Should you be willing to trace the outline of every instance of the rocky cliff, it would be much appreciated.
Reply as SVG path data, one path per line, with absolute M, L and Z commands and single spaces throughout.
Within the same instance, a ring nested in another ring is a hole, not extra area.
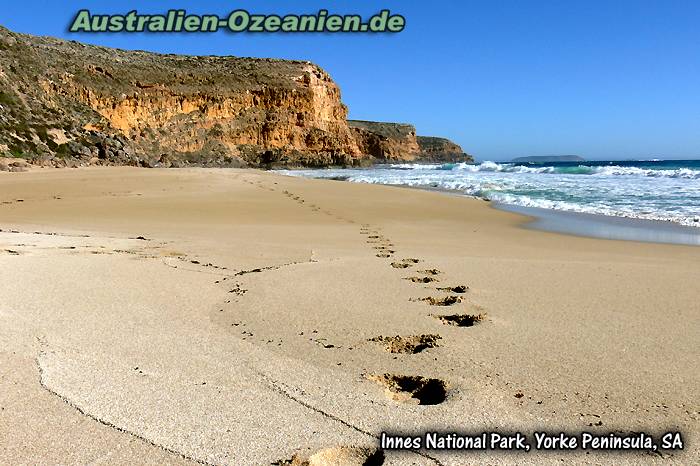
M 415 161 L 420 162 L 427 161 L 434 162 L 473 161 L 472 157 L 462 151 L 460 146 L 444 138 L 417 136 L 415 127 L 409 124 L 399 123 L 376 122 L 356 120 L 349 120 L 348 123 L 355 136 L 360 152 L 371 156 L 380 162 L 391 161 Z
M 473 157 L 464 153 L 460 146 L 445 138 L 426 136 L 417 136 L 417 141 L 420 148 L 422 160 L 436 162 L 474 162 Z
M 0 155 L 28 158 L 36 163 L 58 166 L 88 163 L 170 167 L 188 165 L 221 166 L 307 166 L 354 165 L 371 162 L 373 156 L 386 157 L 385 142 L 371 143 L 373 137 L 350 128 L 347 122 L 347 109 L 341 101 L 339 89 L 326 72 L 310 62 L 251 58 L 166 55 L 137 51 L 125 51 L 48 38 L 17 34 L 0 27 Z M 412 157 L 420 147 L 414 135 L 399 136 L 390 152 L 391 158 Z
M 417 143 L 415 127 L 409 124 L 376 122 L 355 120 L 349 120 L 348 123 L 355 136 L 360 152 L 381 160 L 412 160 L 416 158 L 420 150 Z

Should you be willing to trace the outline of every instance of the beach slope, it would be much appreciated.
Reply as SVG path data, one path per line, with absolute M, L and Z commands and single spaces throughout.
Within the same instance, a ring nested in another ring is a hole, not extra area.
M 700 332 L 697 285 L 700 281 L 700 247 L 597 240 L 522 229 L 524 217 L 492 209 L 486 202 L 439 193 L 391 187 L 295 178 L 255 170 L 87 168 L 0 174 L 0 337 L 0 463 L 298 464 L 553 464 L 562 462 L 620 464 L 697 462 Z M 687 449 L 652 453 L 377 451 L 381 432 L 421 433 L 436 429 L 443 431 L 649 432 L 682 431 Z

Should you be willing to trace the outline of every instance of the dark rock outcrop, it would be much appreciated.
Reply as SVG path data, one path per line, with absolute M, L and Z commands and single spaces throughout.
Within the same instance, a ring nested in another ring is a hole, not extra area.
M 409 124 L 365 121 L 359 120 L 348 120 L 348 124 L 354 133 L 361 153 L 371 156 L 379 161 L 444 162 L 464 161 L 469 162 L 473 161 L 472 157 L 462 151 L 460 146 L 444 138 L 417 136 L 415 127 Z
M 436 162 L 473 162 L 473 158 L 469 155 L 464 153 L 460 146 L 447 139 L 438 137 L 418 136 L 417 141 L 420 148 L 422 160 Z

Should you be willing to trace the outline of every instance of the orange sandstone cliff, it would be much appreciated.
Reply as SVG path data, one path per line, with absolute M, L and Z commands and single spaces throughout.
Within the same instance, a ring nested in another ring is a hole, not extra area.
M 168 55 L 113 49 L 50 38 L 16 34 L 0 26 L 0 155 L 26 158 L 34 163 L 57 166 L 89 164 L 154 166 L 297 166 L 362 165 L 378 160 L 420 160 L 423 154 L 429 159 L 439 158 L 440 147 L 434 145 L 431 157 L 424 149 L 411 126 L 412 136 L 404 137 L 403 130 L 389 134 L 381 128 L 347 123 L 347 107 L 341 102 L 340 89 L 325 71 L 310 62 L 252 58 Z M 457 145 L 449 148 L 467 158 Z

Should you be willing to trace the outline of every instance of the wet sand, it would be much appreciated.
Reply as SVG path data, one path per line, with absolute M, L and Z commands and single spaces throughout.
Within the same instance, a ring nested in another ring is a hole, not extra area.
M 700 246 L 700 228 L 682 225 L 668 221 L 664 221 L 617 217 L 593 214 L 529 207 L 502 205 L 494 206 L 500 209 L 532 217 L 532 221 L 527 223 L 525 227 L 566 234 L 607 239 L 657 243 L 678 244 Z
M 618 464 L 691 464 L 697 461 L 700 312 L 698 297 L 700 247 L 582 238 L 519 228 L 526 218 L 490 208 L 486 202 L 433 192 L 289 177 L 249 170 L 91 168 L 0 174 L 0 332 L 0 462 L 56 464 L 305 464 L 394 464 L 552 464 L 560 462 Z M 506 431 L 683 432 L 687 447 L 684 452 L 626 453 L 375 452 L 381 431 L 416 433 L 434 430 L 467 432 Z

